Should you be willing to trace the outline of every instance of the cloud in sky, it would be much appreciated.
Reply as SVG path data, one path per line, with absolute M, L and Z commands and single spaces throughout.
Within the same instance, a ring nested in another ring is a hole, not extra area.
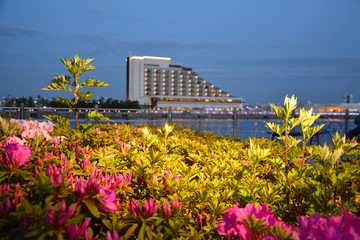
M 36 37 L 43 34 L 42 32 L 35 29 L 23 27 L 7 24 L 1 24 L 0 22 L 0 37 L 12 38 L 31 37 Z
M 65 74 L 66 72 L 57 57 L 73 57 L 76 53 L 83 57 L 95 58 L 94 64 L 97 68 L 90 73 L 91 77 L 109 82 L 113 87 L 101 89 L 98 93 L 106 97 L 125 99 L 125 58 L 129 55 L 145 55 L 171 57 L 173 63 L 193 68 L 200 76 L 239 97 L 244 97 L 248 103 L 264 103 L 282 101 L 284 96 L 293 92 L 298 93 L 299 101 L 328 102 L 341 101 L 346 93 L 353 93 L 356 101 L 360 101 L 360 94 L 354 89 L 360 89 L 360 20 L 360 2 L 355 0 L 340 1 L 326 0 L 313 1 L 308 0 L 296 1 L 275 0 L 271 2 L 247 0 L 240 1 L 210 2 L 184 0 L 181 4 L 169 1 L 143 2 L 108 1 L 103 3 L 88 0 L 86 5 L 79 1 L 44 2 L 36 0 L 29 2 L 20 0 L 20 2 L 4 1 L 0 8 L 0 81 L 8 83 L 0 88 L 0 95 L 25 95 L 51 94 L 38 90 L 49 82 L 54 73 Z M 24 80 L 27 89 L 22 90 L 17 87 Z

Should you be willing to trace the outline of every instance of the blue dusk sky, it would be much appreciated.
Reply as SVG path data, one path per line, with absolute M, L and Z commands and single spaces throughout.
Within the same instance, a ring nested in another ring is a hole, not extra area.
M 41 0 L 0 0 L 0 97 L 11 95 L 15 97 L 44 96 L 50 99 L 62 94 L 57 91 L 42 91 L 41 88 L 47 85 L 55 74 L 68 74 L 58 57 L 72 58 L 76 54 L 83 58 L 96 58 L 92 63 L 96 68 L 84 76 L 108 82 L 112 87 L 88 89 L 99 97 L 126 100 L 126 57 L 130 55 L 172 57 L 171 63 L 193 68 L 198 75 L 235 96 L 244 98 L 247 104 L 255 104 L 282 103 L 286 94 L 298 97 L 299 103 L 304 104 L 310 101 L 316 103 L 332 103 L 343 102 L 345 94 L 353 94 L 355 103 L 360 101 L 360 0 L 225 0 L 190 0 L 174 1 L 164 0 L 142 1 L 138 0 L 130 1 L 110 0 L 104 1 L 78 0 L 49 1 Z

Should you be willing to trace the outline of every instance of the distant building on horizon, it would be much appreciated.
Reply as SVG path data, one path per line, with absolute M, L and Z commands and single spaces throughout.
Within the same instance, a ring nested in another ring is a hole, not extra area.
M 215 86 L 208 81 L 203 79 L 195 72 L 191 68 L 185 67 L 179 65 L 171 64 L 171 58 L 161 57 L 139 56 L 131 56 L 126 58 L 127 64 L 127 74 L 126 101 L 138 101 L 140 105 L 144 105 L 153 108 L 197 109 L 204 108 L 242 108 L 244 102 L 242 98 L 235 97 L 224 90 Z

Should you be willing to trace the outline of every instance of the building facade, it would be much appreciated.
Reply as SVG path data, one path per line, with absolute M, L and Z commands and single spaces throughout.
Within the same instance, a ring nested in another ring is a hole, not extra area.
M 138 101 L 140 105 L 149 106 L 153 108 L 173 108 L 177 109 L 212 108 L 242 108 L 244 99 L 235 97 L 223 90 L 217 87 L 206 80 L 202 79 L 199 75 L 190 68 L 184 67 L 179 65 L 171 64 L 171 58 L 142 56 L 131 56 L 126 59 L 127 63 L 127 100 Z

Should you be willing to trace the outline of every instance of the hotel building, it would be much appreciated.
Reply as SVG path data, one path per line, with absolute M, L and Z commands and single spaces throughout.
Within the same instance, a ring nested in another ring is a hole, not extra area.
M 126 59 L 127 63 L 127 100 L 138 101 L 140 105 L 146 105 L 152 108 L 162 108 L 189 109 L 216 108 L 220 109 L 229 108 L 242 108 L 244 99 L 235 97 L 223 90 L 215 86 L 206 80 L 202 79 L 199 75 L 190 68 L 185 67 L 178 65 L 171 64 L 171 58 L 142 56 L 131 56 Z

